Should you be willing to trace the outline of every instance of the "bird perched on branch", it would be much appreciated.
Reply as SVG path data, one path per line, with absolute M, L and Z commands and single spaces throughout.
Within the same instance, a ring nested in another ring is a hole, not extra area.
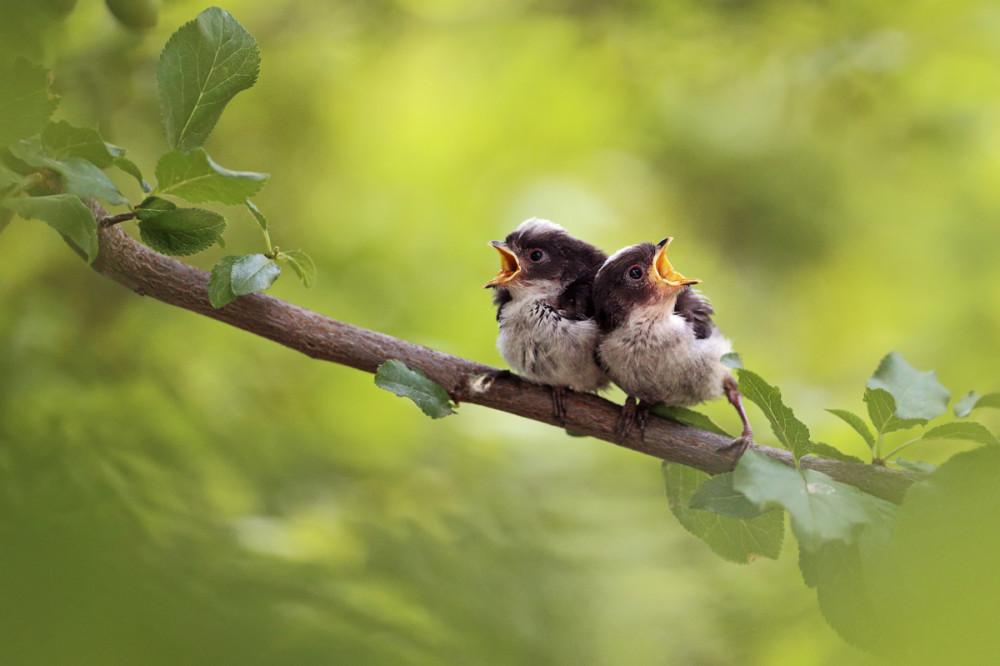
M 532 218 L 524 222 L 503 241 L 489 241 L 500 255 L 501 269 L 484 287 L 493 288 L 499 328 L 498 348 L 501 354 L 514 371 L 528 380 L 548 385 L 552 393 L 553 413 L 560 422 L 565 418 L 564 391 L 568 389 L 584 392 L 607 386 L 607 374 L 596 364 L 595 353 L 600 331 L 593 317 L 592 284 L 595 275 L 607 256 L 595 247 L 570 235 L 560 226 L 547 220 Z
M 643 429 L 649 408 L 660 400 L 669 406 L 687 407 L 725 395 L 738 412 L 743 424 L 743 435 L 732 443 L 741 454 L 752 440 L 752 431 L 734 378 L 720 358 L 731 350 L 731 342 L 723 336 L 711 320 L 712 306 L 689 286 L 702 281 L 685 277 L 674 269 L 666 257 L 666 250 L 673 238 L 666 238 L 658 244 L 643 243 L 622 249 L 610 257 L 598 271 L 594 285 L 595 316 L 602 333 L 597 352 L 599 362 L 614 382 L 629 395 L 616 427 L 620 437 L 625 437 L 634 424 Z

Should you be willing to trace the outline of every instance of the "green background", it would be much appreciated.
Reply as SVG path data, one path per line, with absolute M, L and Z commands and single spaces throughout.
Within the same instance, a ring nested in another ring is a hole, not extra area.
M 257 203 L 270 219 L 274 243 L 313 255 L 320 277 L 307 292 L 288 270 L 271 293 L 326 315 L 499 367 L 490 295 L 479 288 L 498 268 L 487 243 L 533 215 L 550 219 L 607 250 L 672 235 L 671 259 L 679 271 L 699 279 L 746 365 L 776 384 L 815 437 L 861 457 L 864 442 L 823 408 L 862 409 L 863 384 L 885 353 L 897 348 L 919 369 L 935 368 L 954 396 L 1000 389 L 996 345 L 1000 332 L 1000 11 L 989 2 L 609 2 L 406 0 L 339 2 L 233 0 L 224 5 L 258 40 L 263 57 L 259 83 L 233 100 L 205 147 L 221 166 L 272 174 Z M 657 460 L 497 412 L 463 404 L 458 416 L 432 421 L 358 371 L 313 361 L 248 334 L 133 294 L 87 269 L 44 224 L 14 220 L 0 239 L 0 652 L 12 664 L 411 664 L 833 664 L 868 661 L 825 625 L 812 592 L 802 584 L 791 543 L 778 561 L 727 564 L 682 529 L 668 512 Z M 98 128 L 151 175 L 165 144 L 160 127 L 154 65 L 167 36 L 207 6 L 182 0 L 162 5 L 158 27 L 141 34 L 126 30 L 95 0 L 82 0 L 64 21 L 27 9 L 3 8 L 3 54 L 32 49 L 52 70 L 61 102 L 55 117 Z M 213 249 L 190 260 L 208 270 L 222 254 L 262 251 L 259 229 L 245 210 L 219 208 L 229 214 L 228 250 Z M 959 447 L 928 442 L 906 456 L 939 462 Z M 704 410 L 735 432 L 739 419 L 720 402 Z M 750 407 L 761 443 L 773 443 L 761 413 Z M 142 199 L 134 180 L 114 175 L 127 197 Z

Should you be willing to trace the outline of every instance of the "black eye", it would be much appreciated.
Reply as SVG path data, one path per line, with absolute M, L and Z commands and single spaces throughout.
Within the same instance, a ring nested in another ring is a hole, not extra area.
M 529 255 L 529 259 L 533 262 L 538 262 L 545 258 L 545 252 L 539 249 L 534 249 L 536 250 L 531 251 Z
M 632 265 L 628 270 L 627 274 L 630 278 L 634 280 L 638 280 L 642 278 L 643 274 L 643 270 L 641 266 L 637 265 Z

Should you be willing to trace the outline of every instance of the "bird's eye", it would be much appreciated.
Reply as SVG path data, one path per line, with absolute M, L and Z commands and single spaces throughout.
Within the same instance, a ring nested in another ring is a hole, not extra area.
M 628 270 L 627 274 L 630 278 L 634 280 L 638 280 L 642 278 L 643 274 L 643 270 L 641 266 L 637 265 L 632 265 Z
M 529 259 L 533 262 L 539 262 L 545 258 L 545 252 L 539 249 L 534 249 L 536 250 L 531 251 L 529 255 Z

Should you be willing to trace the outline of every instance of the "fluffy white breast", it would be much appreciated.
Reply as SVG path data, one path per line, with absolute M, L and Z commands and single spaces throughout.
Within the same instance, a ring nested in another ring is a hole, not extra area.
M 668 405 L 689 406 L 720 396 L 722 392 L 722 383 L 729 371 L 720 361 L 722 355 L 731 351 L 731 343 L 716 330 L 709 338 L 697 339 L 687 321 L 672 312 L 664 313 L 662 305 L 656 304 L 634 310 L 627 322 L 604 337 L 599 347 L 599 355 L 611 378 L 627 393 L 648 402 L 665 401 Z

